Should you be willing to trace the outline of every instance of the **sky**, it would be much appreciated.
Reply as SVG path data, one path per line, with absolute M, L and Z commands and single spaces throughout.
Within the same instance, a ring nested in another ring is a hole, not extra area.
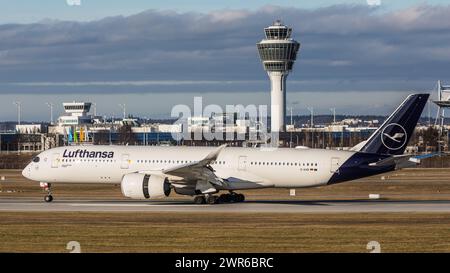
M 163 1 L 141 0 L 130 0 L 124 1 L 116 0 L 38 0 L 0 0 L 0 4 L 1 8 L 0 13 L 0 23 L 33 23 L 47 18 L 51 19 L 84 21 L 101 19 L 105 17 L 117 15 L 123 15 L 127 16 L 150 9 L 161 10 L 171 10 L 179 12 L 209 12 L 217 10 L 232 9 L 238 9 L 255 10 L 267 5 L 271 5 L 300 8 L 303 9 L 315 9 L 335 5 L 345 4 L 352 5 L 368 5 L 368 3 L 378 4 L 384 10 L 391 10 L 404 8 L 413 5 L 425 3 L 433 5 L 443 5 L 448 4 L 448 0 L 431 0 L 427 1 L 419 0 L 313 0 L 240 0 L 213 1 L 209 0 L 169 0 Z M 79 1 L 81 5 L 76 4 Z
M 21 101 L 24 121 L 49 120 L 49 112 L 46 102 L 55 103 L 55 116 L 62 113 L 62 101 L 85 100 L 96 101 L 99 114 L 110 116 L 120 116 L 119 103 L 126 103 L 129 113 L 146 117 L 168 117 L 174 104 L 193 105 L 193 96 L 202 96 L 205 102 L 217 104 L 268 104 L 270 87 L 267 75 L 263 69 L 255 46 L 263 37 L 263 29 L 278 18 L 293 28 L 293 38 L 301 43 L 298 58 L 288 78 L 288 107 L 293 107 L 296 114 L 308 114 L 307 107 L 314 107 L 316 112 L 328 114 L 330 107 L 335 107 L 338 114 L 388 114 L 411 92 L 432 91 L 438 79 L 450 81 L 448 65 L 450 61 L 450 20 L 444 20 L 450 13 L 450 1 L 378 0 L 307 1 L 291 0 L 269 1 L 259 0 L 235 1 L 177 0 L 157 1 L 139 0 L 119 1 L 81 0 L 79 5 L 73 5 L 79 0 L 22 0 L 8 1 L 0 0 L 0 120 L 16 120 L 16 111 L 13 101 Z

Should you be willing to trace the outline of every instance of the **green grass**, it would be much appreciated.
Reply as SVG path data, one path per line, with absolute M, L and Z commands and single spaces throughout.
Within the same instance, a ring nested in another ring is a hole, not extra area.
M 368 252 L 365 247 L 369 241 L 379 241 L 382 252 L 450 252 L 450 214 L 432 213 L 424 214 L 408 213 L 322 214 L 272 214 L 264 213 L 256 214 L 238 213 L 215 214 L 207 213 L 85 213 L 78 212 L 34 213 L 0 212 L 0 252 L 68 252 L 65 245 L 70 241 L 79 241 L 82 252 Z

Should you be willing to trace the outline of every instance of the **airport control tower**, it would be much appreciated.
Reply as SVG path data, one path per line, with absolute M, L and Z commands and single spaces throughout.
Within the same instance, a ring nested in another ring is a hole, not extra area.
M 281 132 L 285 131 L 286 103 L 286 77 L 292 69 L 300 46 L 301 44 L 291 38 L 292 28 L 284 25 L 278 20 L 272 25 L 264 29 L 266 38 L 257 44 L 258 51 L 264 67 L 268 74 L 271 82 L 271 132 Z

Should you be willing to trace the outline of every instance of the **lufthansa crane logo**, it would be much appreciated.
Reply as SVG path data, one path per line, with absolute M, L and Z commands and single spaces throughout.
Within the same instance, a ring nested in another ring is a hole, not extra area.
M 381 136 L 381 140 L 384 146 L 387 148 L 391 150 L 397 150 L 401 148 L 405 145 L 406 145 L 407 139 L 407 135 L 406 131 L 403 126 L 400 125 L 396 123 L 391 123 L 386 126 L 382 131 Z

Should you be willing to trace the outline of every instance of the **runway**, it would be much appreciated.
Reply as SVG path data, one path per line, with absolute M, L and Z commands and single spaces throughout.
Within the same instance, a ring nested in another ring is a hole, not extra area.
M 450 212 L 450 200 L 429 200 L 431 201 L 414 200 L 326 200 L 276 201 L 265 201 L 261 200 L 255 201 L 248 201 L 241 203 L 206 205 L 197 205 L 187 201 L 128 201 L 106 200 L 56 200 L 51 203 L 46 203 L 39 199 L 35 198 L 0 198 L 0 211 L 41 212 L 193 212 L 197 213 L 204 212 L 233 213 L 353 213 L 376 212 Z

